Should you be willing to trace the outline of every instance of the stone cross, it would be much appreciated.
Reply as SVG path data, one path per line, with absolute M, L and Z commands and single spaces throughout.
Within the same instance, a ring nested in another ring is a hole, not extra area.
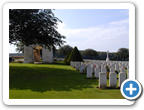
M 109 57 L 108 50 L 107 51 L 107 56 L 106 61 L 109 61 Z

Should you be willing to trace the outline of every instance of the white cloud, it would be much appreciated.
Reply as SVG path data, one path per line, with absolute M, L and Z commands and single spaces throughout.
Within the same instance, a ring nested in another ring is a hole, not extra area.
M 129 24 L 129 19 L 124 20 L 120 21 L 111 22 L 110 25 L 115 26 L 125 26 Z
M 125 20 L 112 22 L 103 26 L 88 28 L 77 29 L 65 28 L 66 25 L 64 24 L 60 26 L 59 26 L 58 30 L 61 34 L 66 36 L 66 39 L 65 39 L 67 43 L 65 44 L 67 44 L 74 47 L 75 46 L 77 46 L 79 50 L 83 50 L 89 48 L 95 49 L 95 50 L 99 51 L 103 51 L 107 50 L 112 51 L 116 51 L 120 48 L 123 47 L 128 48 L 129 44 L 129 32 L 128 28 L 129 20 L 127 19 Z
M 125 10 L 121 10 L 119 13 L 120 15 L 125 16 L 129 15 L 129 10 L 127 9 L 123 9 Z

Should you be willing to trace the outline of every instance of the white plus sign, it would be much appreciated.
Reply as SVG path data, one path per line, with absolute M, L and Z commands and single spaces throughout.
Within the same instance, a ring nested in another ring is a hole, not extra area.
M 130 95 L 131 95 L 134 93 L 132 92 L 137 90 L 137 88 L 133 88 L 133 86 L 134 85 L 130 84 L 130 88 L 126 88 L 126 91 L 130 91 Z

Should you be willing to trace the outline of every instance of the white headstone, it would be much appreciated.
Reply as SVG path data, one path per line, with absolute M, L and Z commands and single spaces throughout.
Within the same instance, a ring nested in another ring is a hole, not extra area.
M 85 65 L 83 63 L 80 67 L 80 73 L 84 73 Z
M 107 84 L 107 75 L 106 77 L 107 73 L 106 75 L 106 69 L 104 68 L 102 68 L 100 73 L 99 74 L 99 88 L 106 88 Z
M 95 77 L 98 78 L 99 78 L 100 68 L 96 67 L 94 73 Z
M 70 61 L 70 66 L 73 67 L 73 61 Z
M 91 67 L 91 64 L 88 63 L 86 66 L 87 66 L 87 68 Z
M 78 61 L 76 64 L 76 70 L 79 71 L 80 63 Z
M 127 79 L 129 79 L 129 69 L 127 69 Z
M 126 76 L 125 69 L 121 69 L 119 75 L 119 87 L 120 87 L 123 81 L 126 80 Z
M 106 73 L 106 68 L 101 68 L 101 72 Z
M 115 70 L 118 71 L 119 74 L 119 66 L 117 65 L 115 65 Z
M 114 89 L 117 85 L 117 74 L 115 73 L 115 69 L 113 67 L 111 70 L 110 68 L 109 79 L 109 85 L 110 87 L 114 87 Z
M 86 78 L 92 78 L 92 68 L 88 67 L 87 70 L 86 74 Z

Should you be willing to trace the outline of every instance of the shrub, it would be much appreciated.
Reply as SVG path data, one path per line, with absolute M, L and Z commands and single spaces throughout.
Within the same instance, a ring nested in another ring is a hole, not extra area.
M 69 57 L 66 62 L 68 64 L 70 64 L 70 61 L 81 61 L 82 63 L 83 59 L 79 51 L 76 46 L 75 46 L 71 53 L 70 53 Z
M 66 62 L 69 57 L 69 56 L 71 52 L 72 51 L 69 51 L 64 60 L 64 63 L 68 64 L 66 63 L 68 62 Z
M 108 72 L 110 72 L 110 70 L 108 66 L 106 66 L 107 73 Z
M 109 72 L 107 72 L 107 79 L 109 79 Z
M 118 71 L 116 70 L 115 71 L 118 75 Z

